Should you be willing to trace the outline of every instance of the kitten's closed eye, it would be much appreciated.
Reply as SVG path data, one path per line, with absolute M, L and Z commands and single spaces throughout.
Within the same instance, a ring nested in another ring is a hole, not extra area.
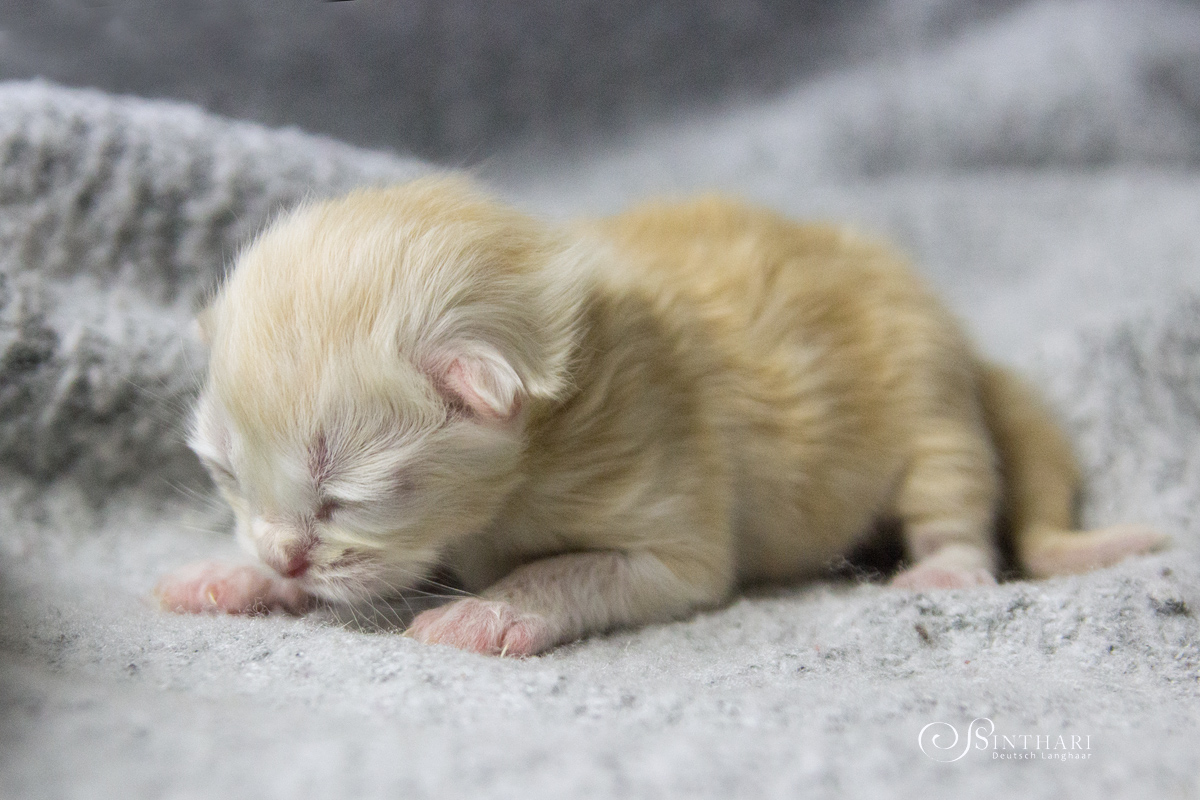
M 342 509 L 342 504 L 335 500 L 324 500 L 317 509 L 315 513 L 315 519 L 320 522 L 329 522 L 335 512 Z
M 414 492 L 417 488 L 417 482 L 415 476 L 408 470 L 406 469 L 399 472 L 395 477 L 392 484 L 394 491 L 398 494 L 402 495 Z

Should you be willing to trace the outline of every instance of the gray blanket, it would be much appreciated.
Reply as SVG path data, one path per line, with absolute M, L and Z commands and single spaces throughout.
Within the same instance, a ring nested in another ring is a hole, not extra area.
M 895 239 L 942 292 L 987 353 L 1023 369 L 1050 397 L 1077 443 L 1086 471 L 1085 522 L 1150 521 L 1174 537 L 1171 550 L 1088 575 L 960 592 L 901 593 L 875 583 L 837 580 L 751 589 L 724 608 L 681 622 L 592 638 L 529 660 L 491 659 L 411 642 L 380 621 L 329 611 L 305 618 L 182 617 L 160 612 L 147 597 L 157 575 L 186 561 L 232 553 L 227 517 L 182 441 L 181 424 L 204 360 L 188 329 L 192 312 L 245 241 L 274 213 L 304 197 L 415 176 L 428 165 L 302 133 L 223 119 L 194 107 L 31 81 L 0 84 L 0 797 L 974 797 L 1193 797 L 1200 786 L 1200 329 L 1200 7 L 1163 0 L 1064 3 L 1040 0 L 972 13 L 901 51 L 875 45 L 796 72 L 788 89 L 664 115 L 564 150 L 517 144 L 494 154 L 477 170 L 512 201 L 552 218 L 611 210 L 646 195 L 722 189 L 800 216 L 838 220 Z

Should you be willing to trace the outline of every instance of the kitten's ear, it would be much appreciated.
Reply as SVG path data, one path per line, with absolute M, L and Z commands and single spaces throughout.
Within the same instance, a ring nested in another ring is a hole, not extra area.
M 487 345 L 474 344 L 448 348 L 427 364 L 435 385 L 447 401 L 480 419 L 500 422 L 514 420 L 520 412 L 525 392 L 521 379 L 511 365 L 496 351 Z

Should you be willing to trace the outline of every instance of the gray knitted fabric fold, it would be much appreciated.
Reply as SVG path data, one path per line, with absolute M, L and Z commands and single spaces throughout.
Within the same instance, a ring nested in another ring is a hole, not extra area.
M 398 181 L 420 172 L 421 165 L 291 131 L 273 131 L 251 124 L 217 119 L 192 108 L 31 83 L 0 84 L 0 463 L 43 480 L 71 471 L 98 497 L 114 484 L 147 476 L 195 482 L 194 460 L 181 449 L 180 412 L 193 392 L 204 355 L 186 333 L 189 320 L 241 245 L 274 213 L 306 198 L 340 192 L 357 185 Z

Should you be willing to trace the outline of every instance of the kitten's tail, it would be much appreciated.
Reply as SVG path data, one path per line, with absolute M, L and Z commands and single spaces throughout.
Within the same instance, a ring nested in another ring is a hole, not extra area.
M 1143 525 L 1119 525 L 1091 531 L 1075 530 L 1075 502 L 1080 483 L 1080 471 L 1068 439 L 1035 393 L 1019 378 L 1005 369 L 984 362 L 980 368 L 980 393 L 988 427 L 999 454 L 1005 490 L 1005 504 L 1012 531 L 1015 554 L 1021 567 L 1033 578 L 1082 572 L 1116 563 L 1127 556 L 1151 551 L 1166 545 L 1167 537 Z

